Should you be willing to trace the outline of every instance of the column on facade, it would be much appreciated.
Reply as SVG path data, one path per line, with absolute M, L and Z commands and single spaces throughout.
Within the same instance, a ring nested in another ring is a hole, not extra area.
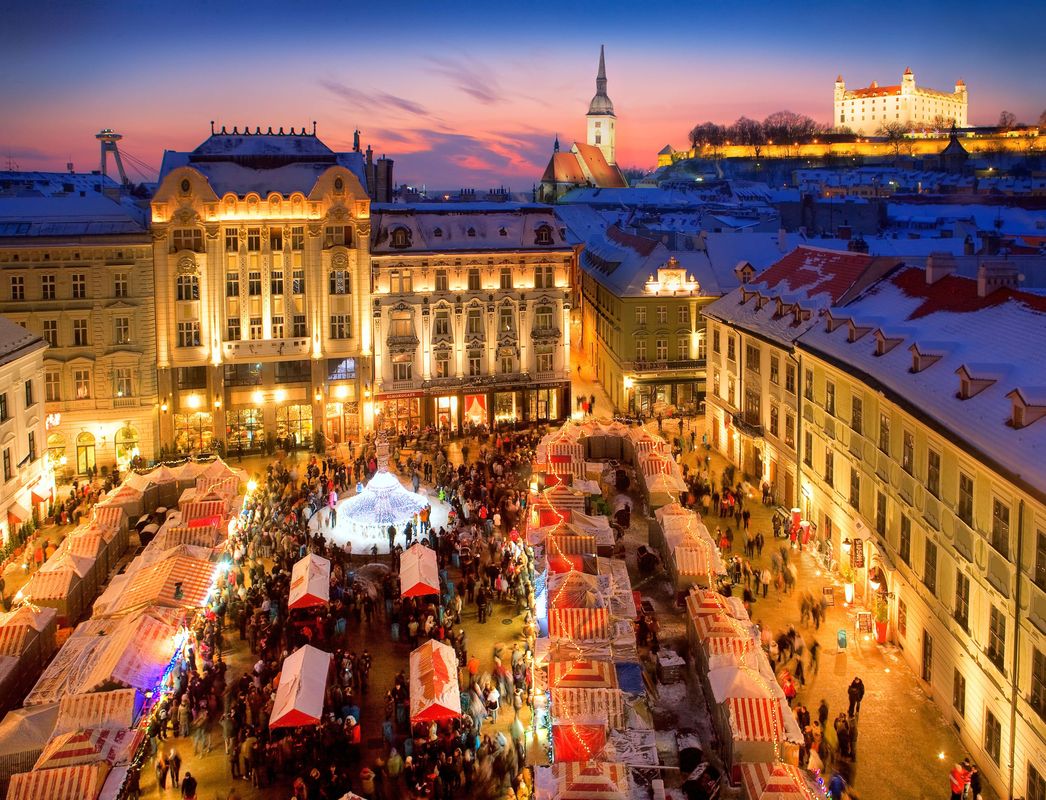
M 453 317 L 454 335 L 454 344 L 456 377 L 460 379 L 464 377 L 464 348 L 466 317 L 463 303 L 455 302 Z
M 382 331 L 382 316 L 385 309 L 383 306 L 373 310 L 374 361 L 373 382 L 374 392 L 377 393 L 381 388 L 384 378 L 385 366 L 383 362 L 384 349 Z
M 423 300 L 419 322 L 420 328 L 419 338 L 422 363 L 422 379 L 428 382 L 431 378 L 431 364 L 432 358 L 431 335 L 431 320 L 430 307 L 427 296 Z

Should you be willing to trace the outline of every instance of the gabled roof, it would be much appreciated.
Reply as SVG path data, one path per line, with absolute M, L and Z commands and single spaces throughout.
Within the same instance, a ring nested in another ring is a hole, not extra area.
M 618 166 L 608 164 L 602 150 L 597 146 L 576 142 L 572 148 L 584 166 L 592 181 L 596 186 L 606 188 L 623 188 L 628 186 L 627 181 Z
M 776 295 L 793 295 L 796 302 L 813 301 L 821 305 L 836 305 L 877 259 L 865 254 L 803 246 L 795 249 L 757 277 L 756 282 L 747 288 L 762 289 Z M 895 259 L 887 259 L 893 266 L 900 262 Z
M 587 180 L 576 155 L 571 152 L 558 152 L 553 154 L 540 180 L 544 183 L 585 184 Z

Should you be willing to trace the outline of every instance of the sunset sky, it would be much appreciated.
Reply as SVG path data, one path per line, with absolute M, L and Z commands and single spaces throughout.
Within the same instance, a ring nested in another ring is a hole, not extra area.
M 124 134 L 123 149 L 156 168 L 165 149 L 190 150 L 209 135 L 209 124 L 299 127 L 317 121 L 320 138 L 335 149 L 350 149 L 354 126 L 377 152 L 396 159 L 395 180 L 439 188 L 507 186 L 524 191 L 539 178 L 557 132 L 565 146 L 584 134 L 584 114 L 591 99 L 600 43 L 606 45 L 609 94 L 618 114 L 618 163 L 649 168 L 662 145 L 685 146 L 687 130 L 704 119 L 721 122 L 788 109 L 829 122 L 833 79 L 841 72 L 849 86 L 896 83 L 909 64 L 919 84 L 948 90 L 960 76 L 969 84 L 971 123 L 993 124 L 1003 108 L 1032 123 L 1046 106 L 1045 2 L 1015 2 L 985 5 L 964 0 L 945 3 L 764 2 L 744 3 L 420 3 L 272 2 L 230 3 L 184 0 L 178 3 L 6 0 L 0 30 L 0 157 L 22 169 L 61 169 L 71 159 L 78 170 L 98 169 L 97 130 L 108 126 Z

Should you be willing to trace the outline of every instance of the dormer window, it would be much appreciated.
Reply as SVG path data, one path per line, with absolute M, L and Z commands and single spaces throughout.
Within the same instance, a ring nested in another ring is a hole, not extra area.
M 784 315 L 785 311 L 785 305 L 781 299 L 777 297 L 776 302 L 776 308 L 774 316 L 774 319 L 779 319 Z
M 1045 416 L 1046 416 L 1046 388 L 1037 387 L 1019 388 L 1008 393 L 1007 398 L 1011 399 L 1012 407 L 1011 418 L 1008 424 L 1012 427 L 1018 429 L 1029 426 Z
M 828 333 L 832 333 L 841 326 L 849 322 L 849 320 L 842 318 L 835 318 L 830 311 L 825 312 L 826 320 L 826 330 Z M 799 319 L 797 314 L 797 321 Z
M 889 352 L 903 340 L 899 337 L 887 337 L 880 328 L 876 333 L 876 341 L 875 356 L 882 356 Z
M 476 234 L 476 232 L 475 228 L 471 227 L 467 229 L 467 236 L 471 238 L 475 238 Z
M 920 352 L 917 345 L 913 345 L 909 348 L 912 355 L 912 365 L 909 372 L 915 373 L 919 373 L 935 363 L 943 356 L 940 353 Z
M 541 245 L 548 245 L 553 244 L 552 229 L 548 224 L 542 224 L 537 227 L 535 232 L 536 234 L 535 243 Z
M 393 229 L 391 232 L 391 240 L 390 245 L 395 248 L 405 248 L 411 246 L 411 233 L 409 229 L 401 226 Z
M 870 328 L 857 325 L 850 319 L 848 331 L 848 343 L 854 343 L 858 341 L 871 330 Z
M 756 309 L 760 310 L 766 305 L 769 300 L 769 298 L 760 294 L 757 291 L 756 296 Z
M 994 377 L 978 377 L 971 373 L 967 366 L 963 364 L 956 372 L 960 379 L 960 386 L 957 398 L 964 400 L 972 398 L 993 384 L 998 380 Z
M 438 227 L 434 229 L 433 233 L 434 237 L 439 238 L 441 238 L 443 234 L 442 229 Z

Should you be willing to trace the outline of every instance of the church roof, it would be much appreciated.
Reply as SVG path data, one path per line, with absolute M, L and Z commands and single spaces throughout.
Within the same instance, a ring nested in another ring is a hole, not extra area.
M 555 152 L 550 160 L 541 179 L 542 183 L 585 184 L 587 179 L 575 154 L 571 152 Z
M 666 144 L 659 152 L 658 150 L 658 155 L 669 155 L 675 153 L 674 148 L 670 144 Z
M 626 188 L 628 184 L 621 170 L 615 165 L 608 164 L 602 150 L 597 146 L 575 142 L 574 147 L 578 157 L 583 162 L 587 172 L 592 176 L 592 182 L 597 186 L 603 188 Z
M 942 156 L 953 156 L 958 155 L 967 156 L 968 153 L 956 136 L 952 135 L 948 144 L 941 153 Z

